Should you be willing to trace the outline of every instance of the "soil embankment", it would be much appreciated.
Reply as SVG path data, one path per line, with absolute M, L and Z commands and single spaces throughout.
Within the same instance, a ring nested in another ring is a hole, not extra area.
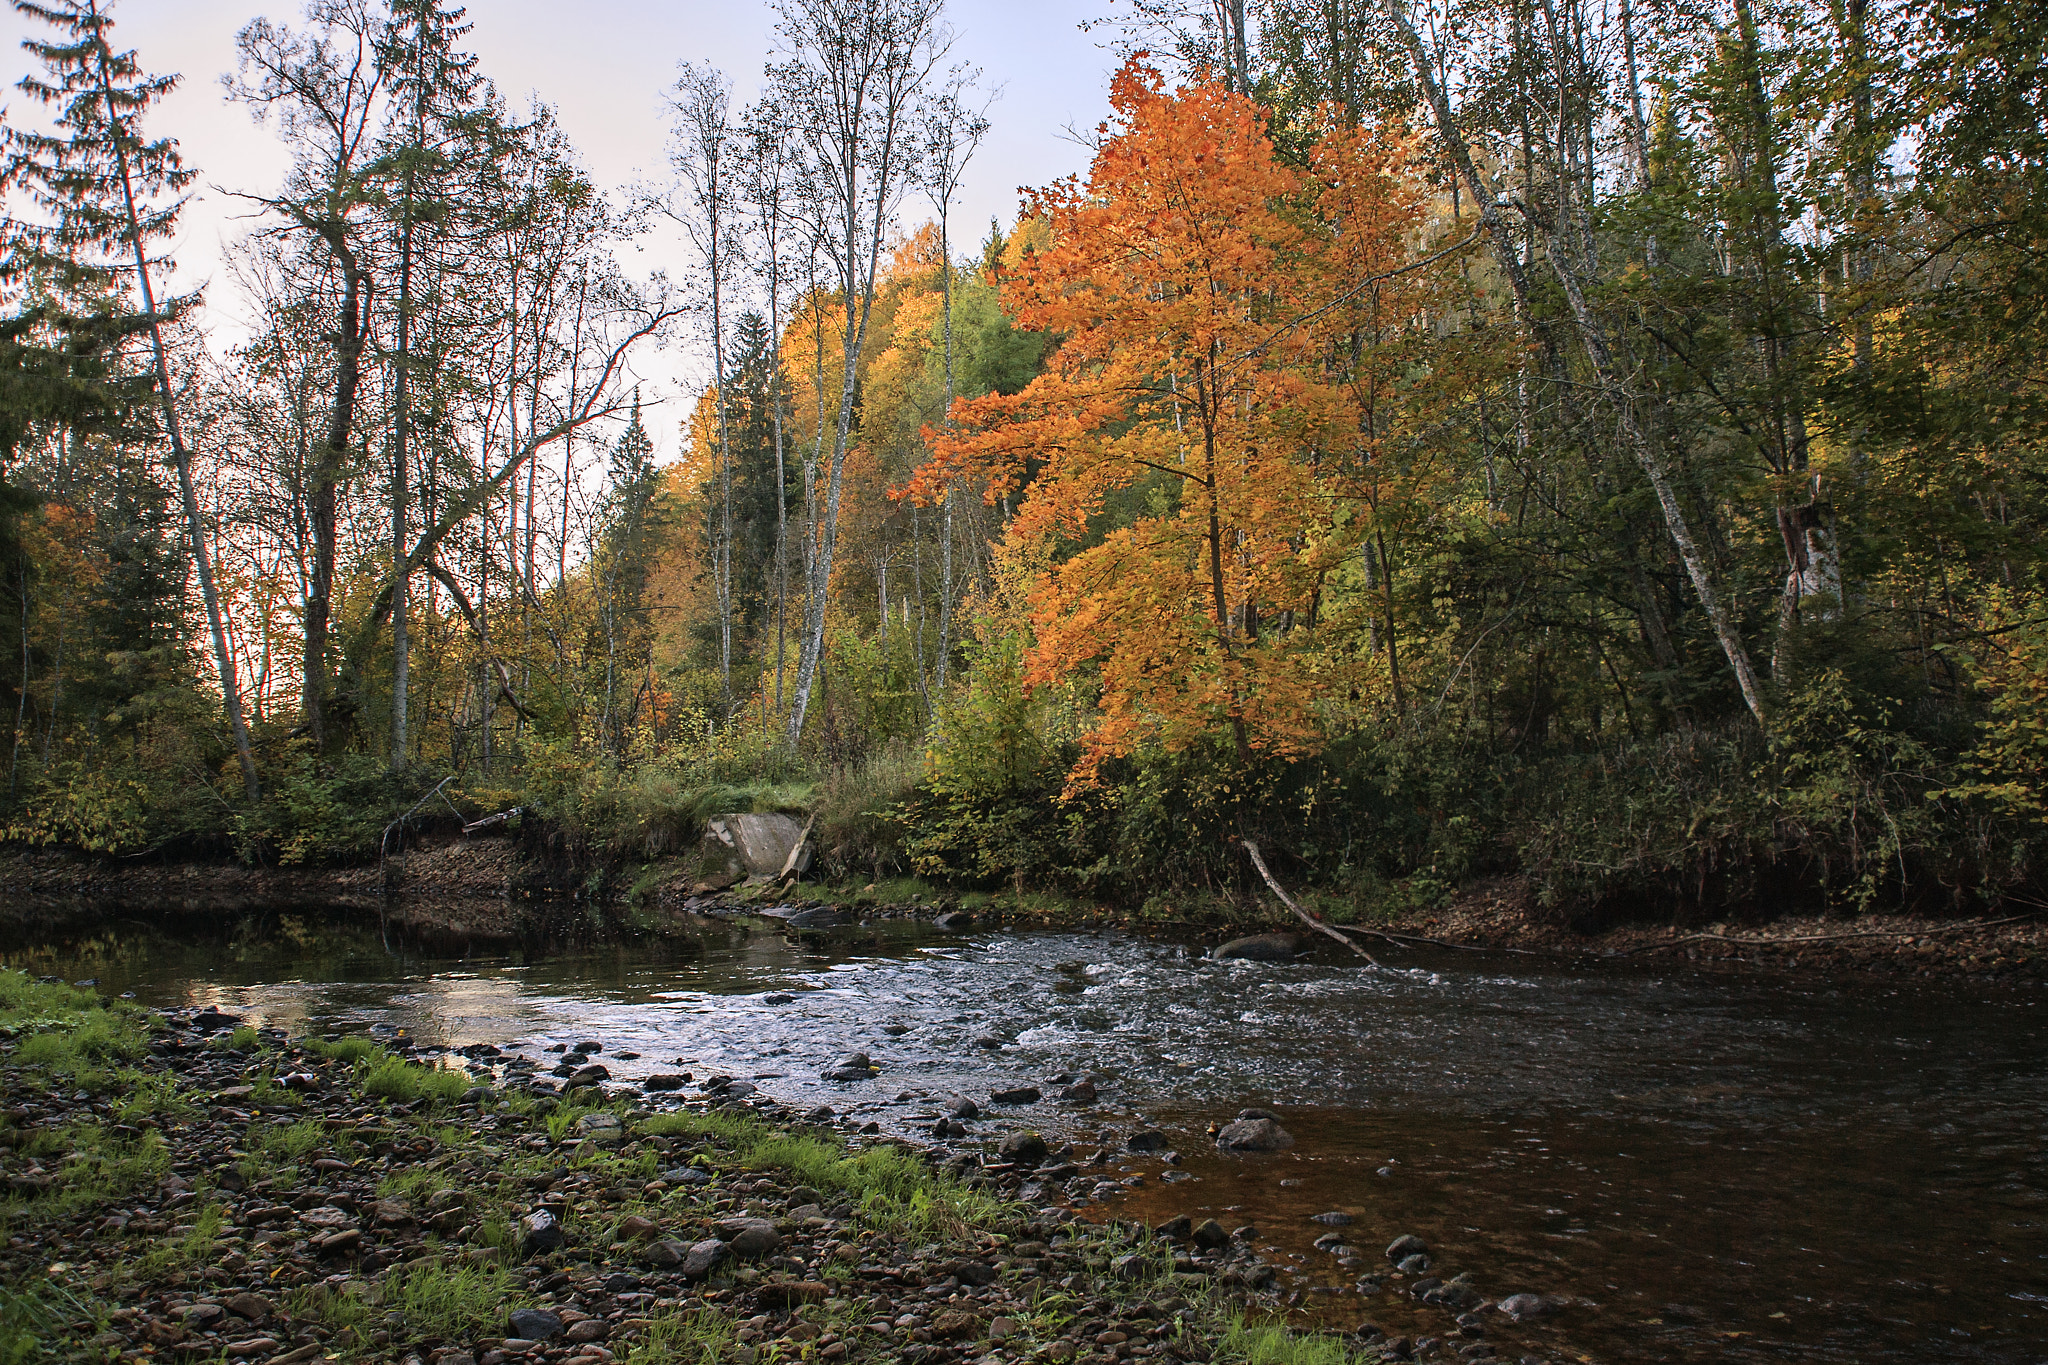
M 16 934 L 84 928 L 112 916 L 205 913 L 244 914 L 280 908 L 325 908 L 366 914 L 417 939 L 457 942 L 515 941 L 556 926 L 578 902 L 548 889 L 545 879 L 508 839 L 456 840 L 412 851 L 384 868 L 249 868 L 229 863 L 118 862 L 47 851 L 0 856 L 0 930 Z M 1888 913 L 1772 916 L 1767 907 L 1747 906 L 1699 929 L 1629 922 L 1586 933 L 1535 907 L 1522 882 L 1505 879 L 1468 886 L 1448 907 L 1342 927 L 1369 949 L 1380 935 L 1456 946 L 1568 956 L 1624 957 L 1803 970 L 1875 970 L 2002 980 L 2036 986 L 2048 981 L 2048 915 L 2026 906 L 1964 919 Z M 973 909 L 978 923 L 1017 927 L 1119 924 L 1135 929 L 1218 937 L 1303 927 L 1285 910 L 1262 901 L 1227 914 L 1158 917 L 1107 904 L 1013 905 L 997 898 Z M 747 890 L 699 895 L 680 866 L 645 869 L 631 896 L 615 896 L 606 908 L 615 923 L 630 914 L 635 924 L 658 927 L 663 912 L 747 897 Z M 938 887 L 910 904 L 881 904 L 857 891 L 804 885 L 784 898 L 796 906 L 834 906 L 863 913 L 935 915 L 955 910 L 957 900 Z M 592 921 L 579 911 L 568 916 L 586 929 Z

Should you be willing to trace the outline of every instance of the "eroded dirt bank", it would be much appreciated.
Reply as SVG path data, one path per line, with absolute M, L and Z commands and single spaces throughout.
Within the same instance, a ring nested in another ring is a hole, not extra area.
M 851 891 L 805 884 L 777 897 L 741 888 L 729 893 L 696 894 L 683 868 L 646 868 L 631 889 L 598 903 L 560 892 L 510 841 L 486 838 L 415 850 L 384 868 L 249 868 L 227 863 L 120 863 L 57 852 L 0 854 L 0 930 L 17 936 L 76 930 L 116 918 L 199 913 L 246 914 L 282 908 L 322 908 L 363 914 L 418 939 L 462 942 L 508 942 L 569 928 L 582 932 L 621 924 L 658 932 L 671 912 L 723 904 L 836 908 L 849 915 L 957 914 L 956 899 L 936 888 L 910 902 L 885 904 Z M 1468 887 L 1448 908 L 1342 927 L 1369 950 L 1385 936 L 1477 948 L 1571 956 L 1677 959 L 1790 969 L 1860 969 L 1993 979 L 2040 986 L 2048 978 L 2048 916 L 2025 905 L 1970 919 L 1897 914 L 1772 915 L 1768 907 L 1750 906 L 1698 929 L 1632 922 L 1584 934 L 1535 907 L 1521 882 L 1505 878 Z M 1073 902 L 1054 908 L 989 901 L 970 912 L 975 923 L 1016 927 L 1106 925 L 1218 940 L 1263 931 L 1311 933 L 1268 897 L 1262 910 L 1240 910 L 1228 917 L 1198 914 L 1159 918 L 1114 905 Z

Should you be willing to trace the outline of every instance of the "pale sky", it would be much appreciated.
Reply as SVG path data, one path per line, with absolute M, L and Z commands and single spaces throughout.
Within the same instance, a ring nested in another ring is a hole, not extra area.
M 711 61 L 734 79 L 736 104 L 754 97 L 771 39 L 771 17 L 766 4 L 667 0 L 585 0 L 580 5 L 520 0 L 471 0 L 469 47 L 516 112 L 534 95 L 558 109 L 565 130 L 600 189 L 667 179 L 665 91 L 674 84 L 679 60 Z M 298 27 L 300 0 L 114 0 L 116 46 L 136 49 L 145 71 L 181 73 L 183 84 L 152 116 L 146 131 L 177 137 L 187 162 L 202 172 L 175 248 L 180 291 L 207 282 L 207 323 L 219 336 L 240 337 L 246 317 L 220 260 L 223 244 L 248 230 L 250 208 L 222 191 L 271 192 L 290 158 L 270 128 L 255 125 L 246 108 L 225 101 L 219 78 L 233 67 L 235 31 L 258 15 Z M 957 34 L 955 56 L 982 68 L 984 87 L 1002 90 L 989 112 L 993 128 L 970 167 L 953 222 L 956 254 L 980 243 L 992 214 L 1008 225 L 1016 213 L 1018 186 L 1037 186 L 1086 168 L 1087 153 L 1065 135 L 1069 126 L 1087 133 L 1107 115 L 1107 77 L 1115 61 L 1099 35 L 1082 34 L 1077 25 L 1107 12 L 1110 0 L 1040 0 L 1030 4 L 953 0 L 948 17 Z M 702 349 L 686 344 L 641 359 L 640 373 L 669 399 L 649 424 L 664 456 L 674 449 L 676 422 L 689 404 L 676 390 L 695 388 Z M 10 118 L 38 122 L 41 110 L 12 88 L 31 61 L 16 45 L 27 23 L 8 6 L 0 22 L 13 61 L 3 66 Z M 687 256 L 671 231 L 653 234 L 621 263 L 633 274 L 682 264 Z M 905 202 L 906 229 L 929 215 L 921 199 Z

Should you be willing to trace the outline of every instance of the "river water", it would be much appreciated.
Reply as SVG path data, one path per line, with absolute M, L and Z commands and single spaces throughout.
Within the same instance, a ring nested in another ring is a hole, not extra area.
M 1410 1302 L 1379 1251 L 1402 1232 L 1424 1238 L 1440 1274 L 1464 1270 L 1490 1298 L 1528 1290 L 1567 1301 L 1551 1318 L 1493 1333 L 1509 1360 L 1527 1352 L 1555 1361 L 2048 1362 L 2048 1012 L 2040 990 L 1694 970 L 1679 966 L 1440 951 L 1387 957 L 1381 972 L 1332 953 L 1284 965 L 1206 961 L 1194 946 L 1113 933 L 943 933 L 899 920 L 818 933 L 701 919 L 682 938 L 457 959 L 383 944 L 375 934 L 289 914 L 230 926 L 125 922 L 81 939 L 0 949 L 6 963 L 130 992 L 150 1005 L 210 1004 L 290 1029 L 405 1031 L 424 1044 L 495 1043 L 544 1061 L 549 1043 L 597 1040 L 616 1080 L 685 1069 L 753 1078 L 765 1093 L 924 1134 L 940 1098 L 957 1091 L 983 1101 L 982 1137 L 1024 1123 L 1072 1142 L 1080 1159 L 1145 1123 L 1166 1130 L 1182 1160 L 1124 1157 L 1088 1171 L 1137 1183 L 1084 1204 L 1082 1216 L 1159 1220 L 1183 1212 L 1256 1227 L 1295 1309 L 1329 1324 L 1443 1334 L 1449 1316 Z M 1206 1131 L 1247 1105 L 1272 1108 L 1298 1141 L 1276 1156 L 1222 1157 Z M 991 1089 L 1089 1073 L 1101 1083 L 1097 1106 L 989 1106 Z M 1349 1212 L 1353 1265 L 1312 1247 L 1323 1211 Z M 871 1082 L 833 1083 L 819 1073 L 850 1050 L 869 1052 L 881 1071 Z

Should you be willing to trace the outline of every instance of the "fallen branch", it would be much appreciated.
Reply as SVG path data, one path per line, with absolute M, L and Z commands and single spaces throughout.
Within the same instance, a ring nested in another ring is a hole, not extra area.
M 1305 924 L 1348 948 L 1376 969 L 1382 966 L 1369 953 L 1348 938 L 1313 917 L 1292 900 L 1273 876 L 1264 861 L 1257 845 L 1252 840 L 1240 840 L 1262 878 L 1275 895 Z
M 1334 929 L 1338 933 L 1369 935 L 1402 946 L 1426 945 L 1475 952 L 1502 952 L 1526 955 L 1545 955 L 1541 951 L 1506 947 L 1493 947 L 1482 944 L 1467 944 L 1433 937 L 1401 935 L 1385 931 L 1365 929 L 1349 925 Z
M 462 832 L 465 837 L 484 829 L 505 823 L 523 811 L 523 807 L 516 806 L 503 811 L 463 824 Z
M 793 883 L 797 876 L 797 866 L 817 818 L 816 812 L 812 812 L 799 838 L 792 847 L 777 878 L 777 883 L 785 887 Z

